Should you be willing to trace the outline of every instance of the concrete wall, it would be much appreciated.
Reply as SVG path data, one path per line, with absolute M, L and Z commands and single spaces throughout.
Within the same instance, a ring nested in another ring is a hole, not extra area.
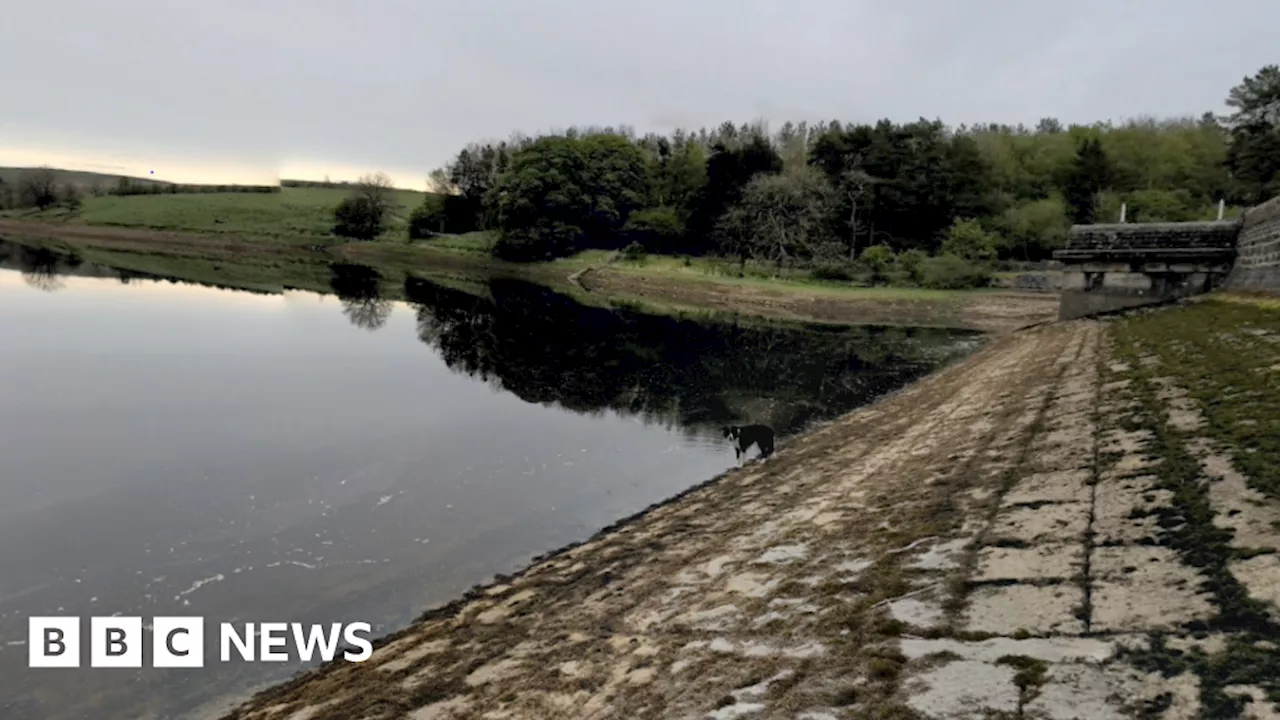
M 1155 263 L 1144 266 L 1127 263 L 1101 264 L 1092 263 L 1068 266 L 1063 273 L 1063 288 L 1061 293 L 1059 319 L 1066 320 L 1163 302 L 1209 291 L 1220 282 L 1227 270 L 1227 266 L 1161 264 Z
M 1247 211 L 1237 242 L 1237 258 L 1225 285 L 1226 289 L 1280 293 L 1280 196 Z

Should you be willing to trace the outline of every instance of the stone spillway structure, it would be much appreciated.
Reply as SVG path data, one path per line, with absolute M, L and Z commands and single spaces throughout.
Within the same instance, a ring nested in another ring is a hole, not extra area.
M 1172 300 L 1218 288 L 1246 292 L 1280 292 L 1280 196 L 1248 210 L 1241 219 L 1204 222 L 1162 223 L 1132 223 L 1077 225 L 1071 229 L 1066 249 L 1055 252 L 1055 258 L 1065 264 L 1059 319 L 1071 319 Z
M 1232 268 L 1241 223 L 1234 221 L 1077 225 L 1072 228 L 1066 248 L 1055 253 L 1055 258 L 1064 263 L 1064 276 L 1059 318 L 1065 320 L 1166 301 L 1211 290 L 1223 284 Z

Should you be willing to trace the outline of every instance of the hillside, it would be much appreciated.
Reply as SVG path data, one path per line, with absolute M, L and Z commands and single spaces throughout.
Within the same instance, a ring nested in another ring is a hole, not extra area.
M 42 212 L 14 210 L 0 214 L 9 217 L 70 222 L 81 224 L 147 228 L 167 231 L 237 233 L 259 235 L 300 235 L 329 236 L 333 225 L 333 209 L 349 192 L 341 189 L 283 187 L 279 193 L 206 193 L 87 197 L 77 213 L 58 207 Z M 409 213 L 422 202 L 425 193 L 397 189 L 394 193 L 398 207 L 393 211 L 388 233 L 403 236 Z
M 63 185 L 70 183 L 86 190 L 98 186 L 105 188 L 115 187 L 119 182 L 120 178 L 125 177 L 137 184 L 170 185 L 170 183 L 156 179 L 85 171 L 58 169 L 53 169 L 58 184 Z M 15 167 L 0 167 L 0 179 L 7 183 L 16 183 L 22 173 L 33 168 Z

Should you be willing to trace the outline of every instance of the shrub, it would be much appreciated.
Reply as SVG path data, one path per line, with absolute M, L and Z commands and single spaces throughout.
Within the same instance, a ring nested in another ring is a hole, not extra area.
M 18 182 L 19 205 L 27 207 L 35 207 L 42 210 L 55 204 L 58 200 L 58 195 L 56 181 L 56 175 L 51 168 L 42 167 L 24 171 L 20 176 Z
M 937 289 L 960 289 L 984 287 L 990 284 L 991 273 L 988 267 L 982 264 L 970 262 L 956 255 L 943 255 L 925 259 L 921 264 L 922 283 L 925 287 Z
M 876 245 L 865 248 L 859 257 L 858 261 L 869 274 L 869 280 L 872 285 L 882 283 L 888 279 L 888 272 L 895 259 L 892 249 L 884 245 Z
M 532 227 L 504 231 L 494 245 L 491 252 L 498 259 L 514 262 L 527 262 L 549 260 L 574 254 L 578 251 L 582 230 L 577 226 L 562 222 L 545 218 L 539 218 Z
M 629 261 L 643 261 L 647 256 L 647 252 L 644 246 L 638 242 L 630 242 L 621 252 L 622 258 Z
M 898 262 L 910 283 L 917 284 L 921 284 L 923 280 L 922 264 L 928 259 L 928 255 L 920 250 L 912 249 L 900 253 L 898 257 Z
M 854 266 L 847 261 L 833 258 L 816 260 L 810 273 L 813 278 L 821 280 L 840 281 L 847 282 L 854 278 Z
M 444 232 L 447 221 L 443 199 L 438 196 L 428 195 L 424 200 L 411 214 L 408 223 L 408 235 L 410 239 L 420 239 L 430 237 L 437 233 Z
M 998 236 L 985 230 L 977 220 L 957 218 L 947 232 L 947 236 L 942 245 L 940 254 L 956 256 L 970 261 L 983 262 L 994 258 L 999 240 Z
M 383 230 L 383 212 L 377 204 L 364 196 L 353 196 L 343 200 L 334 211 L 335 225 L 332 232 L 338 236 L 362 240 L 371 240 L 379 236 Z
M 72 211 L 78 211 L 82 206 L 82 194 L 80 188 L 73 183 L 69 182 L 63 186 L 61 194 L 61 200 L 63 205 L 68 209 Z
M 361 176 L 352 194 L 335 209 L 335 226 L 333 231 L 335 235 L 363 240 L 370 240 L 379 236 L 385 228 L 384 223 L 392 204 L 392 184 L 390 178 L 383 173 Z
M 675 209 L 663 206 L 638 210 L 631 213 L 623 227 L 624 234 L 632 240 L 632 244 L 639 244 L 643 249 L 653 252 L 663 252 L 675 246 L 684 232 L 684 225 Z
M 1004 246 L 1006 255 L 1024 260 L 1038 260 L 1051 257 L 1052 251 L 1064 246 L 1070 225 L 1065 202 L 1057 196 L 1026 202 L 1009 208 L 996 219 L 997 226 L 1005 236 Z

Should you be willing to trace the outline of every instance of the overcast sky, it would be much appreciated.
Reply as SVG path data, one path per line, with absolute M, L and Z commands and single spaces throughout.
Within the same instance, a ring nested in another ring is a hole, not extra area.
M 421 187 L 425 176 L 469 141 L 580 124 L 632 124 L 639 132 L 764 119 L 870 121 L 883 117 L 906 122 L 922 115 L 951 123 L 985 121 L 1031 124 L 1047 115 L 1067 122 L 1220 112 L 1227 89 L 1266 64 L 1280 62 L 1280 2 L 1273 0 L 853 0 L 333 0 L 10 0 L 0 14 L 0 165 L 50 164 L 191 181 L 256 181 L 276 174 L 345 177 L 367 170 L 386 170 L 404 186 Z

